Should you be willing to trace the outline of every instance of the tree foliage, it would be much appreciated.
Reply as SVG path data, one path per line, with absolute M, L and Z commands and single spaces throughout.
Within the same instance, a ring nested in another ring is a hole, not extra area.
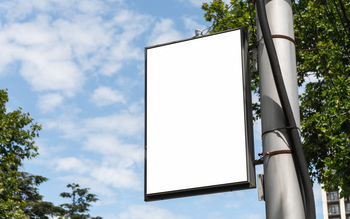
M 24 201 L 25 201 L 26 205 L 23 209 L 24 214 L 32 219 L 36 219 L 38 218 L 43 219 L 47 219 L 51 216 L 57 216 L 64 215 L 65 211 L 62 207 L 56 206 L 51 202 L 43 201 L 43 196 L 39 194 L 39 190 L 38 186 L 42 183 L 47 181 L 48 179 L 45 177 L 24 172 L 20 172 L 19 183 L 19 198 Z
M 41 126 L 34 122 L 29 113 L 23 113 L 21 108 L 7 113 L 6 104 L 9 100 L 7 90 L 0 90 L 0 218 L 8 219 L 16 218 L 47 219 L 51 216 L 60 216 L 65 215 L 64 218 L 77 218 L 82 219 L 91 217 L 87 214 L 82 214 L 89 211 L 90 203 L 97 201 L 96 195 L 88 193 L 89 188 L 80 189 L 78 184 L 68 184 L 68 187 L 73 189 L 72 193 L 61 193 L 62 197 L 72 198 L 73 204 L 63 204 L 62 207 L 56 206 L 52 202 L 43 201 L 43 196 L 39 194 L 38 186 L 49 179 L 45 177 L 41 176 L 19 171 L 23 160 L 33 158 L 38 155 L 38 147 L 34 145 L 34 138 L 39 136 L 38 132 L 41 130 Z M 101 219 L 101 217 L 96 217 L 93 219 Z
M 326 190 L 342 187 L 341 196 L 350 196 L 350 140 L 350 56 L 350 0 L 335 0 L 331 1 L 321 0 L 300 0 L 293 3 L 295 39 L 297 43 L 296 51 L 298 79 L 299 86 L 305 84 L 305 90 L 300 99 L 302 133 L 304 150 L 309 167 L 309 171 L 313 180 L 323 184 Z M 248 25 L 250 33 L 250 45 L 256 41 L 255 31 L 255 13 L 254 6 L 247 1 L 239 0 L 231 0 L 231 6 L 224 4 L 222 0 L 214 0 L 211 4 L 204 3 L 201 8 L 206 11 L 204 18 L 214 24 L 211 32 L 216 32 Z M 253 73 L 252 82 L 252 88 L 256 93 L 259 89 L 258 76 Z M 259 106 L 255 105 L 254 110 L 259 116 Z M 307 80 L 311 78 L 311 83 Z
M 72 183 L 67 185 L 67 188 L 71 188 L 73 192 L 64 192 L 59 195 L 62 197 L 71 199 L 72 203 L 62 204 L 61 206 L 66 209 L 66 214 L 72 219 L 85 219 L 90 218 L 90 215 L 86 213 L 89 211 L 89 207 L 91 207 L 91 202 L 95 202 L 99 199 L 97 199 L 95 194 L 88 193 L 89 188 L 80 188 L 79 184 Z M 99 219 L 102 217 L 92 217 L 95 219 Z
M 350 164 L 350 94 L 350 63 L 349 59 L 350 47 L 350 42 L 349 38 L 350 34 L 350 1 L 346 0 L 330 1 L 305 1 L 299 1 L 294 8 L 296 40 L 299 47 L 297 56 L 298 70 L 301 79 L 311 75 L 316 78 L 316 82 L 307 83 L 305 91 L 301 98 L 301 109 L 304 144 L 304 149 L 309 165 L 309 170 L 313 178 L 324 184 L 326 190 L 339 187 L 343 188 L 340 195 L 350 197 L 350 170 L 348 167 Z
M 22 113 L 21 108 L 12 112 L 7 112 L 6 105 L 9 99 L 8 98 L 7 90 L 0 90 L 0 218 L 27 218 L 22 211 L 25 205 L 25 201 L 21 199 L 20 194 L 19 182 L 20 174 L 18 170 L 24 159 L 30 159 L 36 156 L 38 148 L 34 144 L 34 138 L 38 137 L 38 133 L 41 129 L 41 125 L 33 122 L 33 118 L 30 117 L 29 113 Z

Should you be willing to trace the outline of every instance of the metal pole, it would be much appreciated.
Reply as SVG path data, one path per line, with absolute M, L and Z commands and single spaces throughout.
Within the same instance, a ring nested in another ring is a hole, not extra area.
M 266 219 L 304 219 L 305 217 L 303 202 L 292 155 L 287 153 L 277 153 L 273 156 L 265 156 L 264 161 L 264 181 L 266 209 Z M 257 36 L 260 41 L 258 49 L 258 53 L 260 84 L 262 128 L 262 137 L 264 154 L 274 152 L 290 150 L 290 140 L 287 133 L 286 127 L 286 123 L 272 73 L 269 60 L 264 43 L 260 29 L 259 22 L 257 22 Z M 292 8 L 292 4 L 290 0 L 266 0 L 266 11 L 272 35 L 275 36 L 274 42 L 288 95 L 297 124 L 300 128 L 300 117 L 298 100 L 295 49 L 295 44 L 289 39 L 294 39 Z

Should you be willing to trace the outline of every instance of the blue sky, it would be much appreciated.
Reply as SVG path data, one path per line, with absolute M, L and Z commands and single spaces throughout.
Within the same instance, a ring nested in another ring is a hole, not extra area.
M 36 141 L 41 155 L 24 163 L 24 171 L 47 177 L 49 181 L 40 185 L 40 191 L 46 201 L 50 201 L 58 205 L 69 201 L 59 197 L 60 192 L 69 191 L 65 186 L 69 183 L 78 183 L 81 187 L 90 188 L 90 192 L 98 195 L 99 201 L 93 204 L 90 214 L 106 218 L 127 219 L 214 219 L 243 218 L 260 219 L 265 218 L 265 202 L 258 202 L 257 189 L 145 203 L 143 199 L 144 143 L 144 47 L 192 37 L 195 29 L 203 29 L 211 25 L 203 20 L 204 11 L 200 9 L 202 0 L 128 0 L 0 0 L 0 89 L 8 88 L 10 101 L 7 107 L 9 111 L 22 107 L 24 112 L 29 112 L 36 122 L 43 124 L 43 129 Z M 254 127 L 256 154 L 261 152 L 260 123 L 256 122 Z M 318 218 L 322 218 L 320 187 L 317 185 L 315 190 Z M 257 166 L 257 173 L 262 173 L 262 166 Z

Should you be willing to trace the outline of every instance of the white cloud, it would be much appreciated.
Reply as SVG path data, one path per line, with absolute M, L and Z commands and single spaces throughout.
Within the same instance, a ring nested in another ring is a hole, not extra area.
M 55 162 L 56 170 L 62 172 L 61 174 L 67 174 L 67 177 L 72 176 L 94 180 L 100 183 L 106 189 L 109 187 L 135 189 L 141 189 L 142 181 L 139 171 L 138 166 L 144 159 L 144 150 L 142 146 L 134 143 L 130 143 L 129 137 L 133 137 L 132 141 L 141 142 L 143 126 L 143 116 L 138 114 L 121 113 L 104 117 L 99 117 L 88 119 L 81 121 L 76 121 L 74 115 L 61 117 L 54 121 L 48 122 L 46 128 L 62 130 L 65 137 L 75 141 L 82 146 L 81 150 L 85 150 L 84 154 L 89 154 L 85 151 L 89 151 L 100 159 L 95 158 L 93 162 L 86 158 L 68 157 L 60 158 Z
M 41 46 L 43 49 L 45 45 L 49 45 L 57 41 L 58 39 L 54 30 L 50 26 L 51 18 L 47 15 L 38 15 L 35 19 L 30 22 L 18 23 L 11 23 L 2 28 L 3 33 L 1 34 L 3 40 L 2 43 L 5 43 L 7 39 L 12 45 L 25 46 L 33 47 L 34 46 Z M 27 47 L 23 47 L 24 50 Z
M 109 45 L 111 42 L 111 33 L 107 29 L 110 25 L 103 25 L 103 20 L 99 17 L 90 17 L 85 16 L 81 17 L 73 18 L 69 20 L 61 18 L 52 23 L 52 28 L 57 31 L 57 35 L 62 43 L 66 43 L 71 46 L 72 49 L 75 56 L 79 58 L 84 58 L 92 52 L 97 52 L 102 47 Z
M 25 17 L 31 13 L 32 13 L 33 9 L 36 8 L 40 10 L 46 10 L 50 7 L 48 1 L 42 0 L 23 1 L 19 0 L 5 0 L 0 3 L 0 9 L 3 13 L 5 17 L 5 18 L 9 20 L 9 22 L 13 22 L 15 20 L 21 20 L 27 18 Z
M 231 201 L 225 204 L 225 207 L 228 208 L 239 208 L 243 205 L 241 203 L 243 202 L 236 200 L 232 200 L 234 201 Z
M 110 105 L 114 103 L 121 103 L 125 104 L 126 102 L 126 101 L 124 97 L 120 92 L 116 90 L 112 90 L 111 88 L 107 87 L 99 87 L 98 89 L 94 90 L 94 91 L 92 95 L 91 101 L 98 106 L 105 106 Z
M 204 2 L 208 2 L 204 0 L 189 0 L 192 4 L 196 6 L 201 6 Z
M 140 48 L 132 47 L 130 44 L 129 39 L 121 39 L 115 46 L 111 47 L 111 56 L 118 60 L 119 61 L 131 59 L 140 60 L 142 60 L 143 56 L 142 50 Z
M 143 86 L 144 68 L 142 70 L 142 78 L 138 79 L 128 77 L 122 76 L 118 77 L 117 82 L 116 80 L 116 85 L 119 87 L 123 87 L 124 91 L 126 89 L 131 90 L 136 86 Z
M 123 0 L 109 0 L 105 1 L 99 0 L 86 1 L 74 0 L 33 0 L 29 1 L 15 0 L 3 0 L 0 4 L 0 10 L 3 9 L 5 17 L 11 22 L 17 20 L 24 20 L 34 12 L 34 10 L 38 11 L 42 13 L 47 12 L 54 10 L 65 16 L 71 16 L 76 14 L 87 13 L 93 15 L 104 13 L 111 10 L 111 6 L 117 7 L 123 4 Z M 73 14 L 73 9 L 76 11 Z
M 144 109 L 144 104 L 145 104 L 143 99 L 140 101 L 135 102 L 131 104 L 130 104 L 128 108 L 129 112 L 134 113 L 139 113 L 143 111 Z
M 91 171 L 91 175 L 94 179 L 99 181 L 107 185 L 111 185 L 116 188 L 127 188 L 138 189 L 141 187 L 141 183 L 138 176 L 133 170 L 125 168 L 116 168 L 108 167 L 100 166 L 102 167 L 97 167 L 92 169 Z
M 85 128 L 87 132 L 94 133 L 99 132 L 119 134 L 125 136 L 130 136 L 139 133 L 143 130 L 144 123 L 144 119 L 143 115 L 135 115 L 127 113 L 123 113 L 121 114 L 117 114 L 104 117 L 99 117 L 85 120 L 82 128 L 86 127 Z
M 66 158 L 62 158 L 57 160 L 56 165 L 56 170 L 59 171 L 63 171 L 76 172 L 81 174 L 87 172 L 90 168 L 88 165 L 75 157 L 68 157 Z
M 181 33 L 175 29 L 175 25 L 173 20 L 169 19 L 161 19 L 160 22 L 157 22 L 150 36 L 149 41 L 149 45 L 153 45 L 170 42 L 173 41 L 182 39 L 183 37 Z
M 54 110 L 57 106 L 61 105 L 64 99 L 65 98 L 61 95 L 57 93 L 50 93 L 52 94 L 47 94 L 39 97 L 39 99 L 38 106 L 40 110 L 44 113 L 50 112 L 50 111 Z
M 177 1 L 183 2 L 187 2 L 191 4 L 196 7 L 200 7 L 203 3 L 204 2 L 210 2 L 206 0 L 179 0 Z
M 176 29 L 174 21 L 170 19 L 166 19 L 164 18 L 157 22 L 154 27 L 150 36 L 148 42 L 150 46 L 153 45 L 171 42 L 173 41 L 180 40 L 185 38 L 189 38 L 195 36 L 195 30 L 198 29 L 202 30 L 206 28 L 206 26 L 202 25 L 197 22 L 196 21 L 195 17 L 184 16 L 182 19 L 183 24 L 186 30 L 186 31 L 185 35 Z
M 119 218 L 122 219 L 155 219 L 153 218 L 162 219 L 188 219 L 189 217 L 181 215 L 176 215 L 173 213 L 167 210 L 158 207 L 147 205 L 131 205 L 133 206 L 129 206 L 127 210 L 121 213 L 120 212 Z
M 26 1 L 15 0 L 0 3 L 0 12 L 4 11 L 8 22 L 1 27 L 0 36 L 0 73 L 8 66 L 16 61 L 21 65 L 20 73 L 36 91 L 58 91 L 67 96 L 72 96 L 82 90 L 88 73 L 98 73 L 109 76 L 119 72 L 128 61 L 133 60 L 139 61 L 143 59 L 143 52 L 141 48 L 135 45 L 135 40 L 147 30 L 152 21 L 152 17 L 120 8 L 121 1 L 107 1 L 95 0 L 91 1 L 41 0 Z M 108 12 L 113 12 L 112 16 L 106 19 L 101 18 Z
M 61 176 L 59 177 L 60 181 L 63 181 L 67 183 L 75 182 L 80 183 L 79 184 L 81 188 L 91 188 L 90 192 L 91 192 L 98 195 L 98 197 L 103 196 L 105 197 L 99 201 L 100 202 L 93 204 L 95 205 L 108 204 L 115 203 L 115 199 L 114 198 L 118 195 L 113 190 L 109 188 L 103 183 L 89 176 L 87 176 L 79 175 L 79 178 L 75 175 L 69 175 L 67 176 Z M 77 178 L 78 179 L 80 180 L 77 182 Z
M 112 39 L 116 42 L 110 46 L 109 50 L 111 59 L 108 61 L 116 62 L 113 60 L 123 61 L 132 59 L 141 61 L 144 57 L 143 55 L 143 51 L 140 47 L 136 47 L 132 42 L 142 34 L 147 31 L 153 19 L 151 16 L 137 13 L 127 10 L 121 9 L 116 14 L 111 21 L 112 27 L 115 28 L 115 34 Z M 118 31 L 118 29 L 122 29 L 122 32 Z
M 60 131 L 64 133 L 63 137 L 66 138 L 74 139 L 79 140 L 81 136 L 82 137 L 85 132 L 85 130 L 80 128 L 78 124 L 75 121 L 74 112 L 71 112 L 71 114 L 68 113 L 57 118 L 44 120 L 42 123 L 47 130 L 53 130 Z
M 110 63 L 103 64 L 100 69 L 99 72 L 99 73 L 103 75 L 110 76 L 119 71 L 120 71 L 123 65 L 120 63 L 116 63 L 108 62 Z
M 196 7 L 200 7 L 203 3 L 208 3 L 212 1 L 208 0 L 179 0 L 177 1 L 184 2 L 188 2 L 192 4 L 192 5 Z M 230 1 L 232 0 L 223 0 L 223 2 L 227 3 L 225 4 L 230 4 Z
M 101 1 L 75 1 L 76 7 L 77 8 L 83 13 L 92 14 L 98 14 L 102 12 L 107 9 L 105 4 Z
M 185 27 L 188 31 L 188 37 L 192 37 L 195 36 L 195 31 L 196 29 L 203 30 L 207 27 L 203 25 L 202 25 L 195 21 L 196 20 L 192 17 L 183 17 L 182 19 L 184 23 Z
M 63 179 L 71 178 L 73 176 L 77 177 L 85 182 L 96 181 L 100 183 L 105 188 L 101 191 L 107 190 L 110 185 L 115 188 L 119 188 L 140 189 L 142 184 L 140 179 L 138 175 L 132 168 L 117 164 L 110 163 L 105 161 L 101 163 L 87 159 L 72 157 L 58 158 L 54 163 L 56 171 L 65 173 L 69 174 Z M 114 161 L 118 158 L 114 157 Z
M 80 88 L 84 81 L 84 77 L 77 67 L 73 62 L 69 61 L 63 61 L 39 60 L 41 58 L 39 57 L 35 60 L 27 61 L 23 62 L 22 67 L 21 73 L 26 80 L 31 84 L 34 90 L 41 91 L 62 91 L 66 93 L 66 95 L 71 96 Z
M 70 110 L 70 112 L 64 115 L 57 118 L 44 121 L 43 124 L 46 129 L 50 130 L 55 129 L 63 132 L 63 137 L 67 139 L 71 139 L 79 141 L 84 140 L 85 138 L 94 134 L 112 134 L 121 137 L 128 137 L 132 136 L 136 138 L 133 139 L 139 139 L 142 137 L 142 133 L 144 125 L 144 118 L 143 114 L 133 114 L 127 113 L 113 114 L 108 116 L 91 118 L 77 120 L 74 110 Z
M 101 133 L 103 134 L 88 135 L 85 142 L 85 148 L 91 151 L 101 154 L 115 157 L 115 161 L 119 157 L 124 160 L 130 160 L 133 162 L 139 162 L 143 161 L 143 148 L 137 145 L 133 144 L 129 144 L 125 143 L 118 139 L 115 135 L 111 134 L 105 134 Z M 130 165 L 125 165 L 128 166 Z
M 56 31 L 50 25 L 50 17 L 40 15 L 34 21 L 26 23 L 16 23 L 7 25 L 0 33 L 0 45 L 2 49 L 0 52 L 0 71 L 9 64 L 15 61 L 19 61 L 22 63 L 20 71 L 23 77 L 32 85 L 33 89 L 38 91 L 51 90 L 56 91 L 63 90 L 67 95 L 71 95 L 78 91 L 83 83 L 84 77 L 78 66 L 74 63 L 71 51 L 71 47 L 60 41 Z
M 133 40 L 137 37 L 142 33 L 147 30 L 150 25 L 154 20 L 153 16 L 133 12 L 133 11 L 128 10 L 124 9 L 120 9 L 116 14 L 111 21 L 115 25 L 123 29 L 123 31 L 120 36 L 119 34 L 118 37 L 123 36 L 125 40 L 129 40 L 129 41 Z
M 243 215 L 242 215 L 237 218 L 242 219 L 248 219 L 246 218 L 253 219 L 263 219 L 264 217 L 264 215 L 260 213 L 261 214 L 254 214 L 248 213 Z

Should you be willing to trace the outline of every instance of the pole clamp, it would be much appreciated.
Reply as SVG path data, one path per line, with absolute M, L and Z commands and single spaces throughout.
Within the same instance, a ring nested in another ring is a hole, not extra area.
M 270 35 L 273 37 L 271 38 L 281 38 L 286 39 L 290 41 L 296 46 L 296 41 L 292 38 L 288 36 L 279 34 Z M 263 35 L 260 40 L 259 41 L 264 38 L 263 37 Z
M 264 153 L 263 157 L 268 156 L 272 156 L 280 154 L 284 154 L 289 153 L 291 154 L 293 152 L 290 150 L 280 150 L 276 151 L 270 152 L 265 152 L 265 155 Z
M 258 165 L 263 164 L 263 159 L 264 161 L 265 156 L 272 156 L 280 154 L 290 154 L 293 152 L 290 150 L 280 150 L 276 151 L 270 152 L 261 153 L 257 154 L 261 157 L 259 159 L 254 161 L 254 165 Z
M 286 130 L 296 129 L 300 132 L 298 133 L 301 134 L 301 131 L 299 127 L 295 126 L 288 126 L 290 127 L 285 127 L 277 128 L 270 130 L 264 131 L 262 134 L 263 137 L 265 134 L 277 131 Z
M 296 46 L 296 41 L 292 38 L 291 37 L 279 34 L 275 34 L 270 36 L 273 38 L 281 38 L 286 39 L 291 42 Z M 248 47 L 248 51 L 254 50 L 253 49 L 258 47 L 260 41 L 263 40 L 264 37 L 262 35 L 261 38 L 254 43 Z

